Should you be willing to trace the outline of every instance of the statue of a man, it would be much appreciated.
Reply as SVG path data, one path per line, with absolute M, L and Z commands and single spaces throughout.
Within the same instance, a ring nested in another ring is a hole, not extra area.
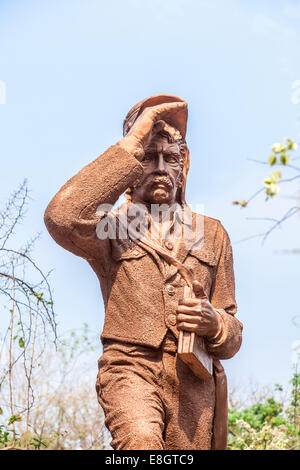
M 240 348 L 243 326 L 235 317 L 236 309 L 232 252 L 228 235 L 219 221 L 191 211 L 185 200 L 185 187 L 189 164 L 189 153 L 185 140 L 187 117 L 187 103 L 179 97 L 168 95 L 155 95 L 138 103 L 128 113 L 124 122 L 124 137 L 68 181 L 57 193 L 48 206 L 45 215 L 45 223 L 53 239 L 66 249 L 88 261 L 99 279 L 105 306 L 105 320 L 102 335 L 103 353 L 99 360 L 99 370 L 96 386 L 98 399 L 105 413 L 105 423 L 112 436 L 112 447 L 119 450 L 194 449 L 225 449 L 227 442 L 227 386 L 225 374 L 219 360 L 231 358 Z M 213 361 L 213 374 L 206 379 L 199 378 L 177 354 L 179 331 L 190 332 L 204 338 L 206 350 Z M 111 207 L 126 190 L 127 202 L 115 211 Z M 183 296 L 187 278 L 192 281 L 193 295 Z

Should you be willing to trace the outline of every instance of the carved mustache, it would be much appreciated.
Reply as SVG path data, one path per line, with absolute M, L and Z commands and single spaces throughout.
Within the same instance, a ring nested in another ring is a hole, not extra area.
M 167 176 L 155 176 L 148 179 L 150 180 L 146 183 L 150 185 L 151 185 L 159 183 L 163 184 L 169 188 L 170 189 L 174 188 L 173 187 L 173 183 L 171 179 Z
M 173 188 L 174 184 L 172 180 L 169 176 L 155 175 L 150 174 L 152 175 L 148 175 L 145 179 L 138 179 L 132 187 L 137 188 L 145 185 L 146 187 L 161 183 L 165 185 L 169 190 Z

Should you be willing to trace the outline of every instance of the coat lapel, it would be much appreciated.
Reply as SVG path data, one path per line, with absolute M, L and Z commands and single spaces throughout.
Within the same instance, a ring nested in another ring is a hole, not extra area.
M 195 214 L 190 211 L 190 217 L 186 221 L 181 224 L 182 230 L 182 236 L 174 241 L 175 247 L 173 252 L 173 256 L 183 264 L 187 257 L 197 246 L 198 251 L 203 243 L 204 239 L 204 235 L 203 216 Z M 178 270 L 175 266 L 170 266 L 167 275 L 167 280 L 176 275 Z
M 176 214 L 175 232 L 170 236 L 170 240 L 174 243 L 174 249 L 170 254 L 183 264 L 189 253 L 193 251 L 196 247 L 198 255 L 201 253 L 204 239 L 204 216 L 193 213 L 186 204 L 183 211 Z M 130 230 L 127 231 L 130 239 L 130 243 L 133 248 L 137 245 L 144 251 L 148 252 L 152 257 L 163 277 L 167 280 L 174 276 L 179 270 L 173 265 L 169 265 L 167 270 L 164 269 L 164 265 L 160 255 L 156 252 L 155 247 L 148 246 L 143 243 L 143 238 L 137 239 L 130 235 Z M 130 221 L 128 218 L 128 230 L 130 226 Z

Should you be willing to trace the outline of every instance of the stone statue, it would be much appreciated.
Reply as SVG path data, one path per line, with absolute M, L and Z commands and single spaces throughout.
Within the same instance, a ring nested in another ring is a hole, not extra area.
M 45 212 L 45 223 L 53 239 L 64 248 L 87 260 L 99 279 L 105 306 L 105 320 L 102 335 L 103 353 L 99 360 L 99 370 L 96 386 L 98 400 L 105 412 L 105 423 L 112 436 L 111 446 L 116 450 L 203 449 L 225 449 L 227 444 L 227 381 L 220 359 L 229 359 L 240 349 L 243 325 L 235 318 L 236 308 L 232 252 L 229 238 L 220 221 L 191 211 L 185 200 L 185 188 L 189 165 L 189 151 L 185 140 L 187 120 L 187 103 L 179 97 L 168 95 L 156 95 L 140 102 L 131 109 L 125 118 L 123 130 L 124 137 L 69 180 L 52 199 Z M 177 352 L 179 333 L 200 338 L 213 365 L 213 372 L 205 378 L 198 377 Z M 112 206 L 125 191 L 126 202 L 116 209 Z M 184 288 L 190 286 L 189 295 Z

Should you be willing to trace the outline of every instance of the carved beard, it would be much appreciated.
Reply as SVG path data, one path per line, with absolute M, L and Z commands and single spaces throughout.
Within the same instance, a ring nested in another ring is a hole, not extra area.
M 169 186 L 170 191 L 173 187 L 173 185 L 177 187 L 176 195 L 176 199 L 178 199 L 178 191 L 182 187 L 184 178 L 183 175 L 182 171 L 181 171 L 178 176 L 176 180 L 173 182 L 172 181 L 168 176 L 162 176 L 158 175 L 153 177 L 149 176 L 144 182 L 142 177 L 138 178 L 132 186 L 129 193 L 130 195 L 129 197 L 131 200 L 135 189 L 137 189 L 144 185 L 144 184 L 149 185 L 153 185 L 156 181 L 158 182 L 160 181 L 165 182 L 167 187 Z M 149 177 L 150 181 L 146 181 Z

